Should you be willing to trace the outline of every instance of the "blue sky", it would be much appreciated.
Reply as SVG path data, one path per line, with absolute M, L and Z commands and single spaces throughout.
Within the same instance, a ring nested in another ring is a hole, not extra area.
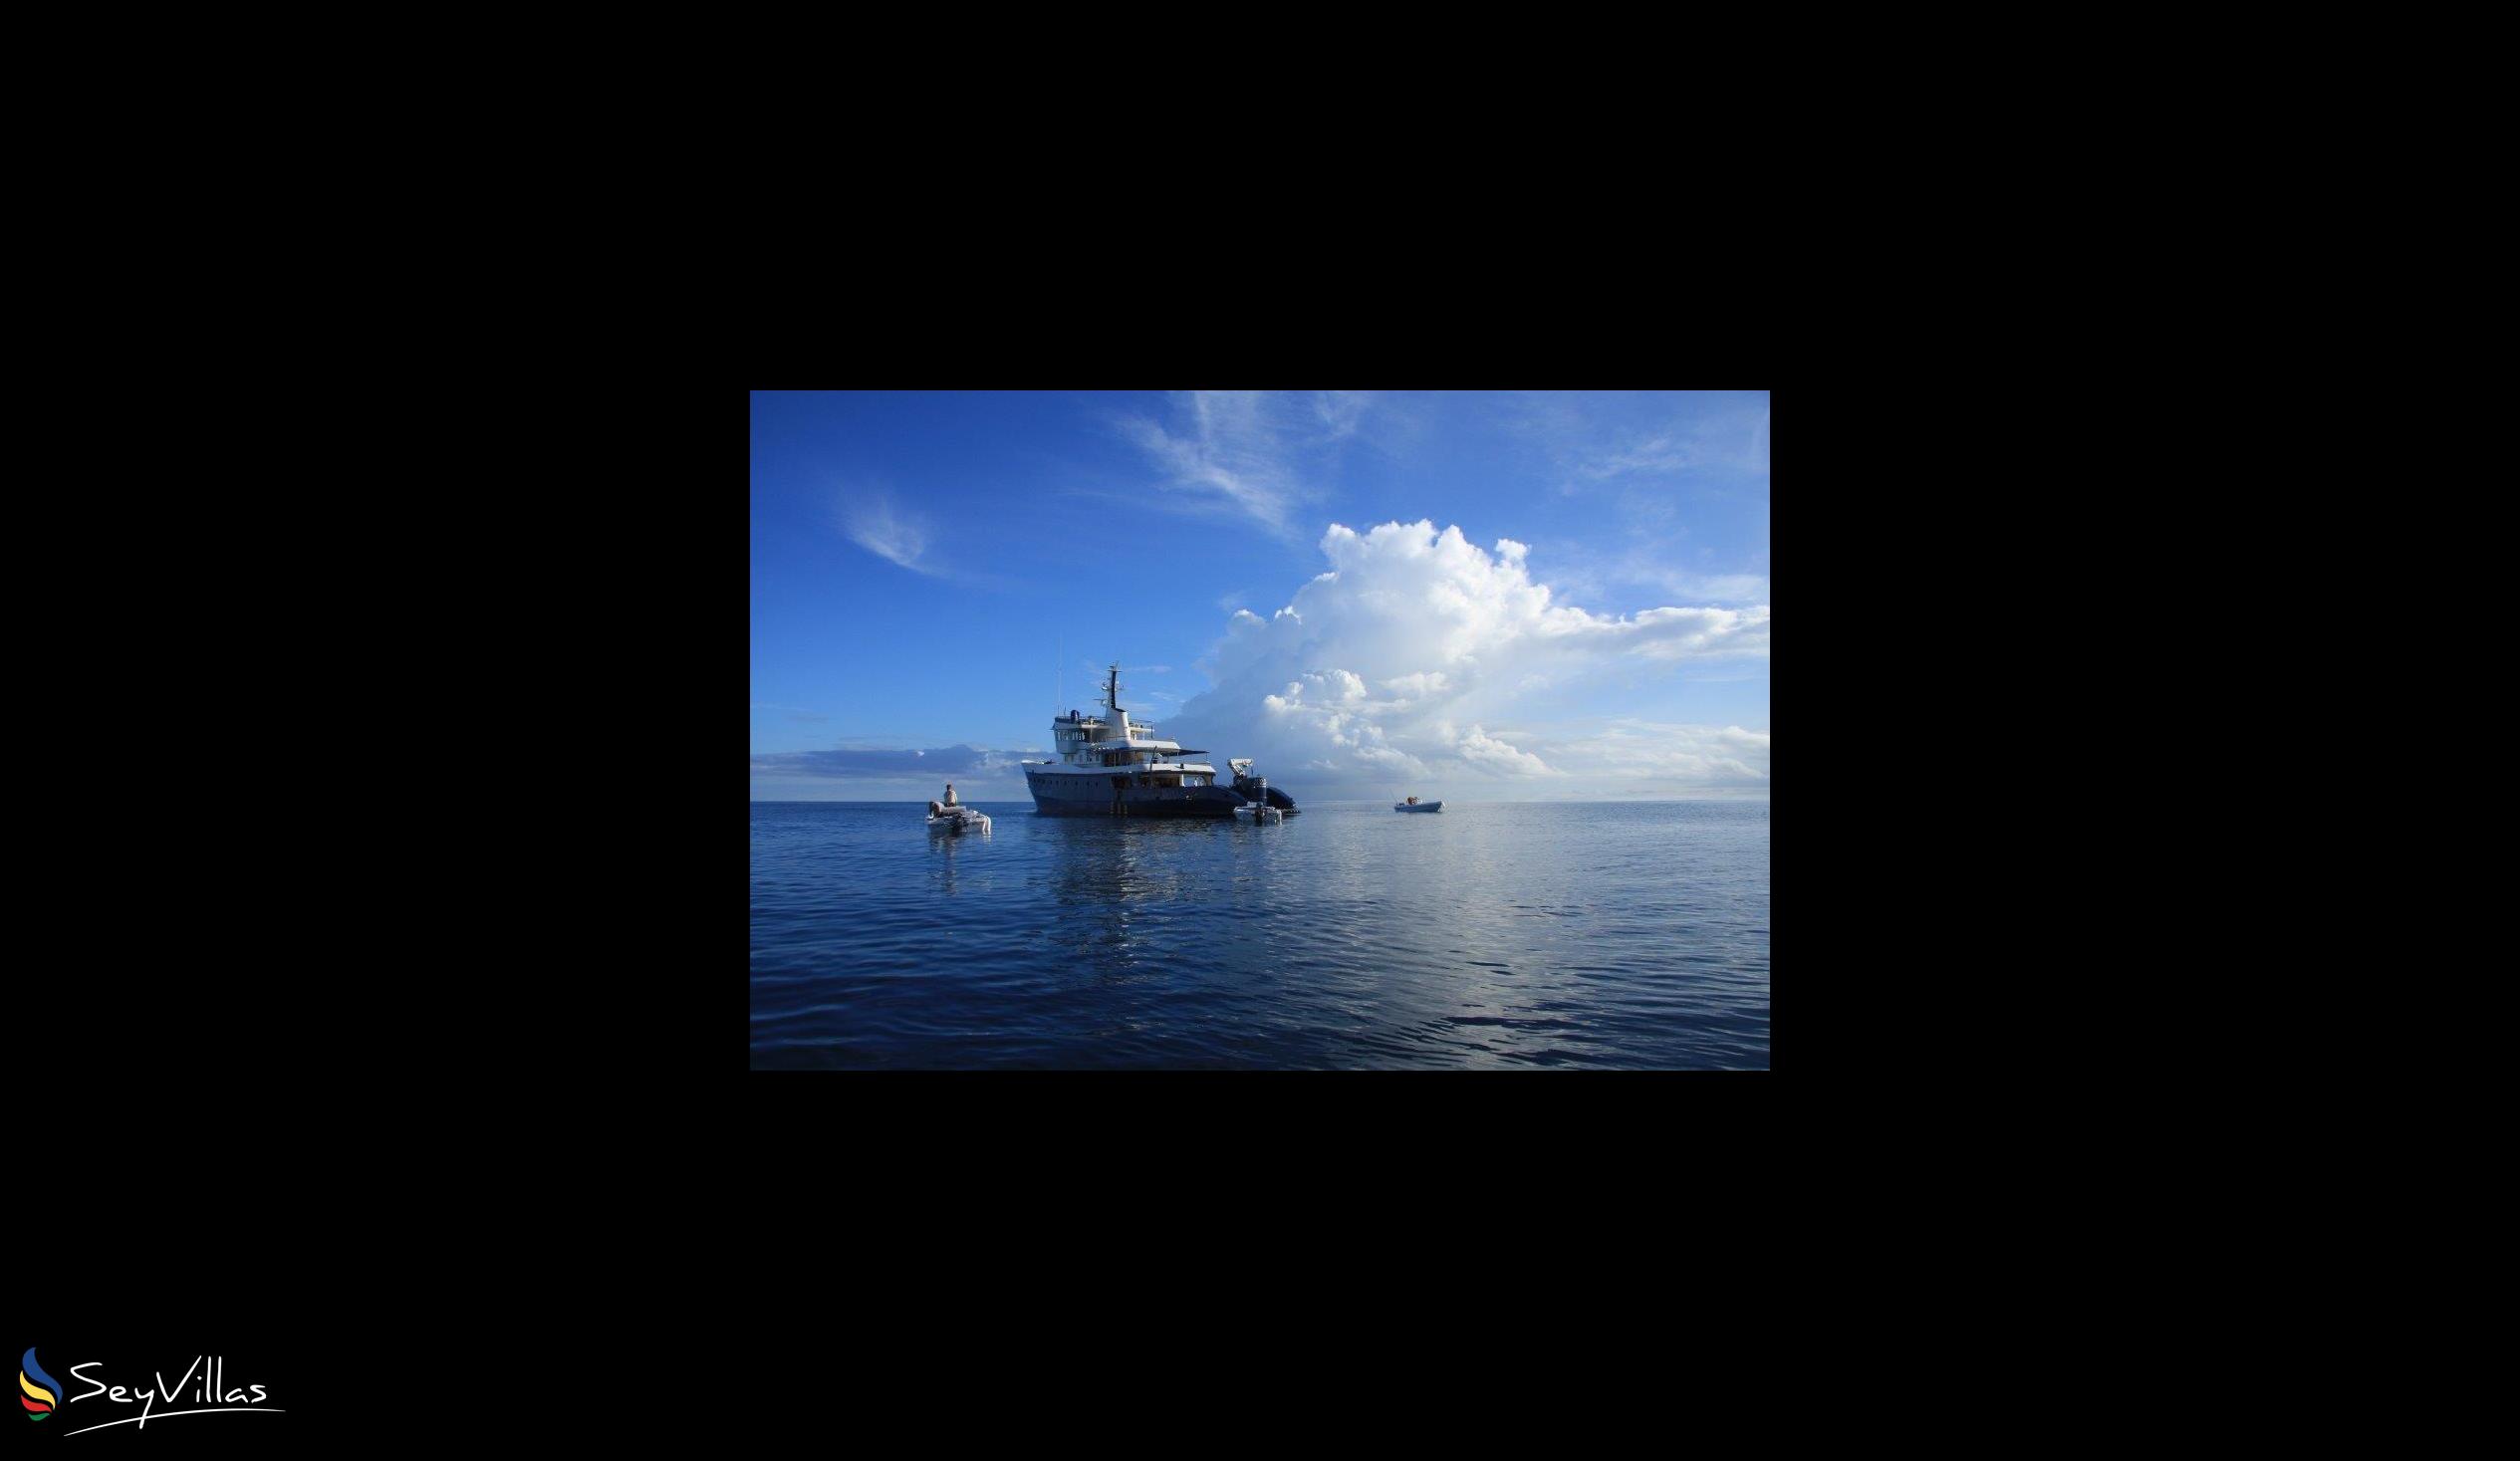
M 1054 710 L 1092 705 L 1102 665 L 1123 665 L 1123 704 L 1217 762 L 1244 755 L 1301 801 L 1424 794 L 1463 801 L 1767 795 L 1770 403 L 1766 392 L 755 392 L 751 412 L 751 792 L 754 800 L 924 800 L 951 778 L 966 800 L 1023 799 L 1016 759 L 1046 749 Z

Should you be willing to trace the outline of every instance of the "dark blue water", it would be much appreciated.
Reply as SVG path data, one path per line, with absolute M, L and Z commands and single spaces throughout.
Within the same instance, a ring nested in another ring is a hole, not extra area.
M 995 820 L 992 834 L 930 835 L 921 803 L 761 803 L 751 806 L 751 1064 L 756 1068 L 1768 1068 L 1769 813 L 1767 803 L 1482 804 L 1450 802 L 1436 815 L 1397 815 L 1386 804 L 1311 804 L 1282 824 L 1039 818 L 1027 803 L 975 803 Z

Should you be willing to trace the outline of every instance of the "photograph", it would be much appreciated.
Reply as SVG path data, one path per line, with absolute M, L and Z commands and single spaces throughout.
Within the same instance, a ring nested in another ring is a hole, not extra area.
M 874 1072 L 1764 1071 L 1769 1069 L 1769 391 L 1756 389 L 1069 389 L 751 390 L 749 532 L 751 1069 Z

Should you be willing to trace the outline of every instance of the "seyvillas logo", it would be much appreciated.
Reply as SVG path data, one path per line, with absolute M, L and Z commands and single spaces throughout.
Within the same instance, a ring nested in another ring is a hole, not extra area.
M 32 1420 L 44 1420 L 62 1403 L 76 1404 L 100 1397 L 120 1405 L 139 1405 L 139 1414 L 116 1419 L 96 1418 L 92 1412 L 80 1412 L 70 1418 L 94 1422 L 62 1431 L 67 1436 L 126 1423 L 144 1430 L 148 1420 L 216 1413 L 287 1413 L 282 1408 L 265 1405 L 269 1392 L 262 1383 L 238 1384 L 230 1381 L 224 1356 L 198 1355 L 171 1384 L 160 1370 L 152 1373 L 152 1386 L 118 1385 L 89 1372 L 101 1369 L 106 1361 L 86 1361 L 68 1366 L 69 1373 L 87 1389 L 62 1397 L 62 1387 L 37 1364 L 34 1347 L 29 1347 L 21 1361 L 22 1402 Z M 194 1401 L 194 1409 L 160 1410 L 158 1404 Z
M 60 1385 L 36 1362 L 35 1349 L 31 1345 L 22 1358 L 21 1371 L 22 1404 L 30 1414 L 30 1419 L 40 1421 L 50 1414 L 56 1402 Z

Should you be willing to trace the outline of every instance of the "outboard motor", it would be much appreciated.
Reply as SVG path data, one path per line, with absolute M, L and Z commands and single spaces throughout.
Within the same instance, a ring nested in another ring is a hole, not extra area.
M 1268 787 L 1265 778 L 1255 778 L 1249 774 L 1254 760 L 1247 758 L 1230 759 L 1228 763 L 1234 774 L 1230 788 L 1249 801 L 1276 808 L 1284 813 L 1291 814 L 1297 810 L 1291 798 L 1285 792 Z

